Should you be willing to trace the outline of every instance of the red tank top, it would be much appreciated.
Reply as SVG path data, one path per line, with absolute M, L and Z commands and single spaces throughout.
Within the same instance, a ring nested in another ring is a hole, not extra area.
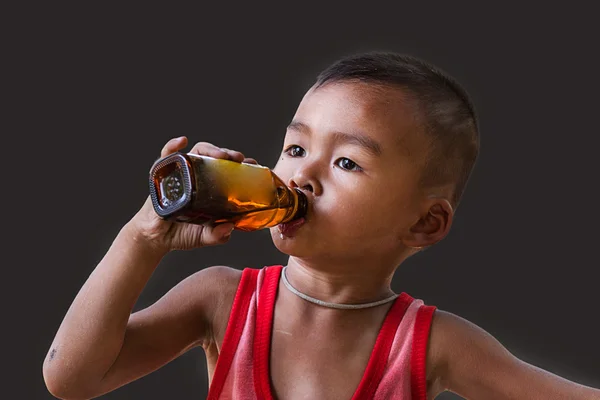
M 271 390 L 269 372 L 269 359 L 274 307 L 282 266 L 272 266 L 261 269 L 244 269 L 233 303 L 221 351 L 218 358 L 208 395 L 209 400 L 233 399 L 238 400 L 274 400 Z M 432 317 L 436 307 L 427 305 L 405 293 L 401 293 L 388 312 L 381 327 L 364 374 L 351 400 L 426 400 L 426 351 Z

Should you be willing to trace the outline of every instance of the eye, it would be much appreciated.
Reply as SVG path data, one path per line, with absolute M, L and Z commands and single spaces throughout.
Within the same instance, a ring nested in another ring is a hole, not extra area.
M 362 168 L 359 166 L 353 161 L 347 158 L 341 158 L 336 161 L 336 165 L 337 165 L 343 169 L 350 171 L 362 171 Z
M 305 155 L 305 151 L 302 147 L 295 145 L 290 145 L 284 152 L 292 157 L 302 157 Z

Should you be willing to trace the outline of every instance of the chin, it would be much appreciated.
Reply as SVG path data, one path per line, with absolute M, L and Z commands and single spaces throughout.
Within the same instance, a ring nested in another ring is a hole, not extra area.
M 311 256 L 315 249 L 315 245 L 308 242 L 306 235 L 297 235 L 290 237 L 284 236 L 282 239 L 279 229 L 275 227 L 270 230 L 272 242 L 279 251 L 287 255 L 297 257 L 304 257 Z
M 337 248 L 335 244 L 325 241 L 314 234 L 300 234 L 294 237 L 281 239 L 279 230 L 271 231 L 271 237 L 274 245 L 280 252 L 288 256 L 300 259 L 327 262 L 338 258 L 338 256 L 344 258 L 348 253 L 338 254 L 333 250 Z

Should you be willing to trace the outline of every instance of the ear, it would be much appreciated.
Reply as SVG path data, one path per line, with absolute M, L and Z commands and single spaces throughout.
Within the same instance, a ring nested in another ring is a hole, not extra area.
M 410 227 L 408 235 L 403 239 L 403 243 L 408 247 L 419 249 L 430 246 L 442 240 L 449 232 L 453 219 L 454 211 L 449 201 L 444 198 L 435 198 L 429 200 L 424 206 L 422 214 L 416 223 Z

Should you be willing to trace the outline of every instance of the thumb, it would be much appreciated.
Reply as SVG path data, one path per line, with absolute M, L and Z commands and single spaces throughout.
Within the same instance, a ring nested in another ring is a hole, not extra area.
M 214 226 L 212 229 L 211 235 L 213 239 L 219 243 L 224 243 L 228 241 L 235 226 L 233 223 L 224 223 Z

